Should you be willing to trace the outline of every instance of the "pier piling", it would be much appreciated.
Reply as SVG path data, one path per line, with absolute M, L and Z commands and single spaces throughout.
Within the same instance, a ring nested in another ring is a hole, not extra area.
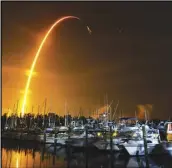
M 86 132 L 86 150 L 88 146 L 88 129 L 87 126 L 85 130 Z
M 87 125 L 85 129 L 86 133 L 86 138 L 85 151 L 85 156 L 86 160 L 85 167 L 88 168 L 88 130 Z
M 147 143 L 146 134 L 145 125 L 142 126 L 143 136 L 144 145 L 145 155 L 146 163 L 146 167 L 149 168 L 148 155 Z
M 44 129 L 44 143 L 46 143 L 46 131 Z
M 56 154 L 56 149 L 57 141 L 56 137 L 57 139 L 57 132 L 55 130 L 54 141 L 54 154 Z
M 111 168 L 113 168 L 113 164 L 114 160 L 112 159 L 114 159 L 113 154 L 113 144 L 112 131 L 112 126 L 110 126 L 110 143 L 111 157 Z

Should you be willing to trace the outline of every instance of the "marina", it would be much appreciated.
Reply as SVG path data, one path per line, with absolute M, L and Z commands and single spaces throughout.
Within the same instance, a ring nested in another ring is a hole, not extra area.
M 35 124 L 35 119 L 31 117 L 30 120 L 31 125 L 29 130 L 26 125 L 24 128 L 18 128 L 21 126 L 16 124 L 14 128 L 10 127 L 11 123 L 15 123 L 16 117 L 12 116 L 12 120 L 8 121 L 4 121 L 5 124 L 2 133 L 2 139 L 18 140 L 26 142 L 30 141 L 38 143 L 43 144 L 48 148 L 50 148 L 56 151 L 56 148 L 63 147 L 69 147 L 73 149 L 78 148 L 84 149 L 91 148 L 96 148 L 100 151 L 113 152 L 117 152 L 125 154 L 131 156 L 163 155 L 167 154 L 172 156 L 172 149 L 171 134 L 172 122 L 168 121 L 164 123 L 164 128 L 158 129 L 159 123 L 155 126 L 152 122 L 146 121 L 142 123 L 136 118 L 131 117 L 129 118 L 120 118 L 118 122 L 113 121 L 102 120 L 87 118 L 69 121 L 69 117 L 65 117 L 64 126 L 49 127 L 47 128 L 43 125 L 44 129 L 37 127 L 33 130 L 32 128 Z M 48 122 L 53 121 L 47 125 L 56 125 L 55 123 L 56 121 L 52 119 L 50 114 Z M 20 118 L 19 120 L 23 125 L 27 120 L 27 116 L 26 119 Z M 5 119 L 8 120 L 8 118 Z M 65 124 L 68 123 L 68 125 Z
M 2 2 L 2 62 L 2 102 L 1 125 L 1 159 L 3 168 L 172 168 L 172 127 L 171 108 L 172 92 L 170 66 L 171 68 L 172 24 L 171 20 L 172 12 L 172 5 L 164 1 L 159 3 L 115 2 L 48 2 L 12 2 Z
M 102 168 L 104 167 L 126 167 L 130 168 L 139 167 L 155 167 L 160 168 L 164 166 L 168 168 L 172 165 L 165 165 L 167 164 L 163 161 L 167 159 L 172 159 L 172 122 L 169 120 L 160 121 L 154 120 L 149 120 L 145 111 L 145 118 L 141 120 L 137 119 L 137 115 L 135 112 L 135 117 L 121 117 L 114 115 L 117 108 L 113 111 L 110 110 L 110 105 L 106 104 L 104 110 L 92 117 L 87 117 L 79 115 L 77 116 L 71 116 L 65 111 L 65 116 L 59 116 L 52 112 L 45 115 L 38 115 L 26 114 L 24 117 L 18 116 L 14 113 L 10 116 L 6 114 L 2 116 L 2 132 L 1 136 L 2 140 L 3 156 L 10 155 L 9 152 L 16 152 L 16 154 L 20 159 L 24 156 L 23 152 L 25 151 L 25 156 L 31 154 L 33 165 L 29 167 L 35 167 L 38 163 L 40 167 L 47 167 L 47 163 L 51 167 L 76 167 L 80 168 L 81 167 L 91 168 L 98 167 Z M 14 161 L 7 161 L 7 157 L 2 163 L 10 166 L 14 164 Z M 29 163 L 22 163 L 27 165 L 32 163 L 29 160 Z M 8 149 L 12 144 L 12 149 Z M 11 157 L 15 157 L 13 153 Z M 24 162 L 28 162 L 26 158 Z

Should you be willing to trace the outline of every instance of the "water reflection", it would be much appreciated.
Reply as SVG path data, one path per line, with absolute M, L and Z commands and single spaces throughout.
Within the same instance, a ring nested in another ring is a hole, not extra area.
M 58 158 L 53 160 L 52 154 L 43 151 L 43 147 L 40 148 L 40 150 L 27 148 L 27 146 L 26 144 L 26 148 L 16 148 L 15 146 L 12 148 L 3 147 L 2 150 L 2 167 L 5 168 L 32 168 L 36 167 L 34 168 L 42 167 L 40 168 L 57 167 L 66 167 L 66 161 L 63 160 L 65 159 L 60 159 Z M 23 146 L 23 145 L 24 144 L 20 145 Z
M 43 146 L 39 144 L 27 142 L 11 141 L 2 142 L 2 167 L 5 168 L 51 168 L 56 167 L 60 168 L 64 167 L 73 168 L 111 168 L 113 167 L 118 168 L 122 168 L 126 167 L 129 168 L 144 167 L 148 167 L 148 165 L 146 165 L 146 161 L 145 157 L 132 157 L 130 158 L 120 154 L 119 153 L 115 154 L 109 154 L 100 152 L 95 149 L 88 149 L 85 151 L 77 150 L 73 150 L 70 148 L 62 148 L 58 147 L 54 149 L 54 147 L 50 145 Z M 168 156 L 160 157 L 148 157 L 149 167 L 153 168 L 158 168 L 167 167 L 171 166 L 169 162 L 172 159 Z

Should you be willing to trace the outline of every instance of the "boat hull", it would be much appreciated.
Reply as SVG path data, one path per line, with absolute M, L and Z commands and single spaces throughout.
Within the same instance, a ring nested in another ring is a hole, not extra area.
M 70 138 L 70 139 L 66 141 L 70 146 L 75 147 L 80 147 L 78 148 L 86 147 L 95 146 L 93 144 L 98 140 L 94 138 L 88 138 L 88 140 L 86 144 L 86 139 L 84 138 L 79 138 L 77 139 L 73 138 L 75 139 Z
M 110 151 L 111 149 L 111 147 L 110 142 L 104 141 L 105 140 L 100 140 L 95 143 L 94 144 L 95 147 L 100 150 L 105 151 Z M 112 148 L 113 151 L 120 151 L 121 150 L 119 146 L 113 143 Z
M 125 145 L 123 145 L 125 149 L 130 156 L 144 156 L 145 154 L 145 149 L 143 144 L 133 145 L 129 145 L 131 144 L 127 145 L 129 144 Z M 147 146 L 147 150 L 148 154 L 151 154 L 153 150 L 154 150 L 156 145 L 152 144 L 151 144 Z

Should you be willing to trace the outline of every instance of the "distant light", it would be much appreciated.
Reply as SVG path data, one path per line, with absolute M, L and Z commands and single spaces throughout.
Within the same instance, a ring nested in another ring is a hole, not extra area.
M 90 35 L 92 34 L 92 33 L 91 29 L 87 26 L 87 29 Z
M 112 136 L 115 137 L 117 136 L 117 131 L 115 131 Z

